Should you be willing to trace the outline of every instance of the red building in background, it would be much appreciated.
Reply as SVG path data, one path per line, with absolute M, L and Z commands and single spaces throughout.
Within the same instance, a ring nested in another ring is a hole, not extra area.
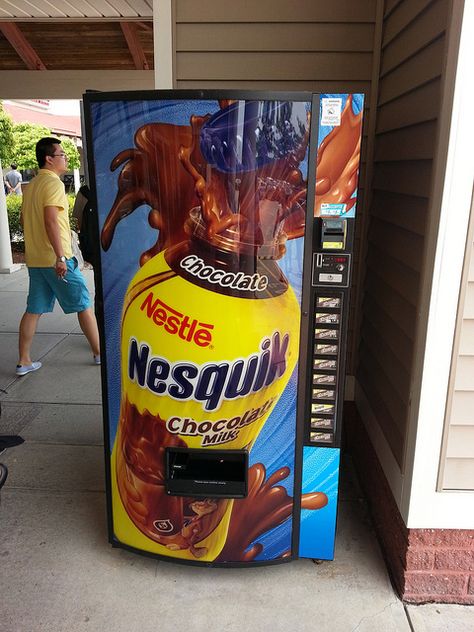
M 81 122 L 79 114 L 59 114 L 56 101 L 44 99 L 32 99 L 30 100 L 4 100 L 2 104 L 5 111 L 12 119 L 15 124 L 22 123 L 28 123 L 42 125 L 50 129 L 53 136 L 65 136 L 70 138 L 77 147 L 81 156 L 81 165 L 82 163 L 82 141 Z M 77 190 L 80 185 L 81 174 L 83 174 L 83 168 L 65 175 L 64 180 L 67 187 Z M 28 181 L 30 173 L 24 172 L 24 180 Z M 2 165 L 4 173 L 9 169 L 9 165 Z M 76 110 L 77 108 L 66 107 L 66 111 Z

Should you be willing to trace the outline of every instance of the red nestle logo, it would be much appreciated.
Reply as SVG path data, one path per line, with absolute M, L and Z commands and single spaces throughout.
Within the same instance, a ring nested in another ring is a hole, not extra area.
M 212 341 L 212 332 L 214 325 L 201 322 L 186 315 L 172 308 L 159 299 L 154 297 L 151 291 L 144 301 L 140 308 L 144 312 L 146 309 L 146 314 L 156 325 L 164 328 L 169 334 L 176 335 L 181 339 L 187 342 L 192 342 L 201 347 L 207 347 Z

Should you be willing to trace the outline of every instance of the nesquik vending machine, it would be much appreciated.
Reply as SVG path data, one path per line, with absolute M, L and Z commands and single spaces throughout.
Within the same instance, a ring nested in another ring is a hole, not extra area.
M 218 91 L 152 91 L 115 93 L 86 93 L 84 100 L 89 172 L 98 212 L 101 264 L 95 280 L 102 304 L 102 370 L 109 540 L 114 545 L 176 561 L 208 565 L 253 565 L 274 563 L 304 557 L 332 559 L 334 551 L 347 321 L 363 108 L 363 95 Z

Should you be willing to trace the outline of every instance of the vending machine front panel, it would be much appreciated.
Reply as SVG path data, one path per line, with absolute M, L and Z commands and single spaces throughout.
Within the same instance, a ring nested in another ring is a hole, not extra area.
M 98 212 L 101 250 L 98 290 L 103 302 L 103 381 L 110 541 L 115 545 L 192 564 L 241 565 L 286 561 L 298 555 L 292 543 L 298 517 L 294 512 L 299 342 L 308 181 L 315 178 L 308 168 L 312 95 L 307 93 L 246 93 L 227 91 L 153 91 L 133 93 L 91 93 L 84 95 L 89 169 Z

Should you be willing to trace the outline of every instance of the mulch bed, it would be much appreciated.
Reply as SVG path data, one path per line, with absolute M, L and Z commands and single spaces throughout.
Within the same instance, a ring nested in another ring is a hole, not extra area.
M 12 249 L 12 255 L 13 263 L 25 263 L 25 256 L 24 252 L 18 251 Z

